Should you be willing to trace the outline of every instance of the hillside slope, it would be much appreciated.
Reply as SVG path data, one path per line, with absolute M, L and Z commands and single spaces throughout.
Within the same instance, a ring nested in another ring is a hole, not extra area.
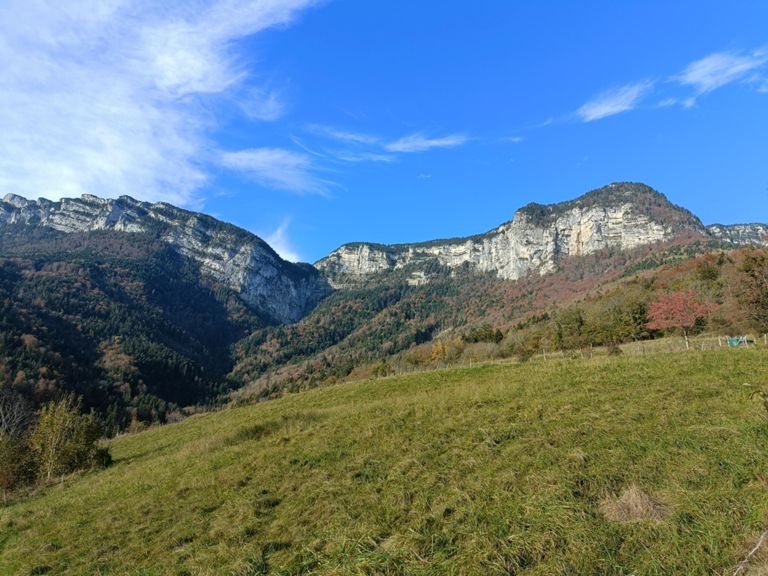
M 749 328 L 739 296 L 744 273 L 740 271 L 743 255 L 754 248 L 734 249 L 732 245 L 716 241 L 701 242 L 681 234 L 672 241 L 627 250 L 609 249 L 561 261 L 557 271 L 545 275 L 531 274 L 517 280 L 502 280 L 493 275 L 433 266 L 429 282 L 409 283 L 411 267 L 381 273 L 335 292 L 297 324 L 261 327 L 236 345 L 233 379 L 247 386 L 238 395 L 266 396 L 285 390 L 295 390 L 325 384 L 378 367 L 379 371 L 395 365 L 404 370 L 439 365 L 449 359 L 439 350 L 442 342 L 455 348 L 450 361 L 459 363 L 477 358 L 472 348 L 463 346 L 479 339 L 471 337 L 472 331 L 491 329 L 484 342 L 495 339 L 499 345 L 491 354 L 516 355 L 519 342 L 533 332 L 548 340 L 558 315 L 572 308 L 585 331 L 611 318 L 631 314 L 634 319 L 624 318 L 627 330 L 616 336 L 619 342 L 650 337 L 644 328 L 648 303 L 667 291 L 693 289 L 703 299 L 721 310 L 710 318 L 709 329 L 739 333 Z M 604 329 L 602 334 L 583 334 L 581 346 L 607 345 Z M 534 349 L 562 349 L 558 342 L 529 342 Z
M 388 574 L 399 575 L 670 574 L 705 575 L 729 573 L 755 542 L 768 515 L 765 476 L 768 466 L 768 424 L 759 404 L 748 399 L 754 384 L 768 381 L 764 348 L 645 357 L 547 361 L 436 372 L 339 386 L 288 396 L 275 401 L 193 417 L 184 422 L 111 441 L 115 464 L 107 470 L 76 476 L 38 492 L 28 500 L 0 508 L 0 574 L 142 574 L 146 576 L 193 574 Z M 635 508 L 620 508 L 628 494 L 638 497 Z

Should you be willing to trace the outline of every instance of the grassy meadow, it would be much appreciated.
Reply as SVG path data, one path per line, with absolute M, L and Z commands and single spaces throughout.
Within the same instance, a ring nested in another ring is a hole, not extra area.
M 193 417 L 183 422 L 112 440 L 113 467 L 74 476 L 0 509 L 0 575 L 133 575 L 386 574 L 390 575 L 731 574 L 768 524 L 768 420 L 761 404 L 749 398 L 753 389 L 768 389 L 768 352 L 764 349 L 728 349 L 677 354 L 536 360 L 526 363 L 446 370 L 340 385 L 286 396 L 281 399 Z M 744 574 L 761 574 L 760 554 Z

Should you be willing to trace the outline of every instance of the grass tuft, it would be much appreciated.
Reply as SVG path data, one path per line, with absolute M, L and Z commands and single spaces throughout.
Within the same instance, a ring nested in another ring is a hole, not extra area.
M 632 485 L 619 496 L 611 495 L 601 500 L 598 510 L 608 520 L 612 522 L 624 523 L 640 521 L 662 521 L 669 515 L 665 506 L 648 495 L 636 485 Z

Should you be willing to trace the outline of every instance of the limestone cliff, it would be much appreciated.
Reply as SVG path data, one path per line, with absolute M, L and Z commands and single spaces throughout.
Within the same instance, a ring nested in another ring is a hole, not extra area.
M 768 246 L 768 225 L 764 224 L 753 223 L 751 224 L 739 224 L 727 225 L 715 224 L 707 226 L 707 231 L 712 237 L 736 244 L 747 245 Z
M 126 196 L 115 199 L 103 199 L 90 195 L 54 202 L 43 199 L 31 201 L 9 193 L 0 204 L 0 228 L 18 225 L 47 227 L 66 233 L 105 230 L 129 233 L 151 233 L 166 242 L 181 254 L 198 263 L 202 274 L 234 290 L 250 306 L 279 322 L 295 322 L 312 309 L 316 303 L 330 291 L 328 284 L 311 265 L 294 264 L 284 261 L 263 241 L 253 234 L 205 215 L 180 209 L 164 203 L 145 203 Z
M 643 184 L 617 183 L 588 193 L 572 201 L 550 205 L 530 204 L 517 211 L 512 220 L 484 234 L 470 237 L 412 244 L 388 245 L 357 243 L 344 245 L 316 263 L 315 267 L 324 272 L 333 286 L 340 286 L 356 282 L 378 272 L 406 268 L 417 269 L 434 263 L 454 269 L 466 265 L 478 271 L 494 273 L 502 279 L 517 279 L 530 272 L 542 274 L 553 271 L 561 259 L 571 256 L 586 255 L 606 248 L 629 249 L 669 239 L 685 231 L 709 235 L 702 223 L 688 211 L 672 204 L 661 194 Z M 414 282 L 424 274 L 415 270 Z

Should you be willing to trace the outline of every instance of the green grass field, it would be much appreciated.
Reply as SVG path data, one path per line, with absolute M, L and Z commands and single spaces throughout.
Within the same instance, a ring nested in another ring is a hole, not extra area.
M 294 574 L 527 574 L 730 574 L 768 524 L 768 420 L 749 392 L 768 385 L 768 353 L 764 350 L 726 350 L 636 357 L 538 360 L 529 363 L 448 370 L 342 385 L 288 396 L 283 399 L 194 417 L 185 422 L 114 440 L 111 445 L 116 462 L 110 469 L 75 476 L 0 510 L 0 574 L 221 575 Z M 606 512 L 629 488 L 647 496 L 648 517 L 627 522 Z

